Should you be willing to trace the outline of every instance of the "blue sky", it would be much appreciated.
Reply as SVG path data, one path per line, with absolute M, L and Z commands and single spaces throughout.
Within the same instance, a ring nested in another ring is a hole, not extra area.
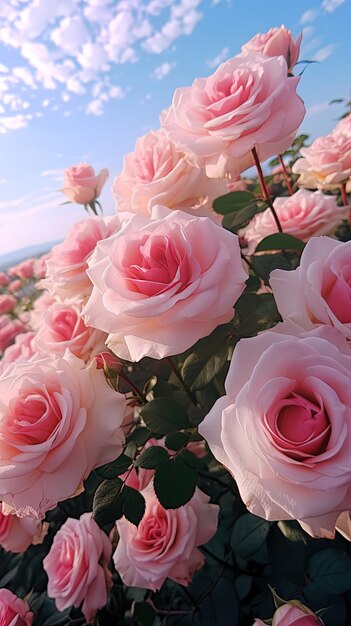
M 111 174 L 101 199 L 106 213 L 114 212 L 110 189 L 114 176 L 120 171 L 124 154 L 133 150 L 137 137 L 159 126 L 159 113 L 170 104 L 175 89 L 192 83 L 196 77 L 209 75 L 221 61 L 240 52 L 240 47 L 255 34 L 284 23 L 297 36 L 302 29 L 304 34 L 300 58 L 319 61 L 308 67 L 301 79 L 298 91 L 306 105 L 308 112 L 301 129 L 315 137 L 330 131 L 343 110 L 341 105 L 327 105 L 332 98 L 350 96 L 349 80 L 351 0 L 184 0 L 0 0 L 0 255 L 35 244 L 62 239 L 68 226 L 85 215 L 81 206 L 59 204 L 66 200 L 58 191 L 62 185 L 64 167 L 86 160 L 97 170 L 107 166 Z

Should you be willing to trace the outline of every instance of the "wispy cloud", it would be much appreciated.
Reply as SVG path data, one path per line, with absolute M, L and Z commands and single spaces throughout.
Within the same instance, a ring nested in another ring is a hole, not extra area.
M 319 49 L 313 56 L 312 60 L 319 62 L 322 62 L 329 58 L 337 47 L 337 44 L 330 44 L 326 46 Z
M 314 115 L 323 112 L 329 108 L 329 103 L 327 102 L 323 102 L 321 103 L 317 103 L 306 108 L 306 116 Z
M 172 69 L 176 66 L 176 62 L 168 63 L 170 62 L 166 62 L 156 67 L 150 76 L 156 80 L 161 80 L 169 74 Z
M 329 13 L 333 13 L 337 8 L 343 4 L 347 0 L 323 0 L 322 4 L 322 8 L 327 12 Z
M 214 57 L 206 61 L 207 66 L 211 68 L 217 67 L 219 65 L 228 58 L 229 52 L 229 48 L 225 47 Z
M 318 17 L 319 13 L 319 8 L 314 8 L 316 9 L 309 9 L 303 13 L 300 19 L 300 23 L 302 24 L 306 24 L 307 23 L 312 22 Z

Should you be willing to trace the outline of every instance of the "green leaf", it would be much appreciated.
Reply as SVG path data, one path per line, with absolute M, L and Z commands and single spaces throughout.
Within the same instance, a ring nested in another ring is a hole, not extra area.
M 129 486 L 125 485 L 122 492 L 123 496 L 123 513 L 127 520 L 137 526 L 140 522 L 144 514 L 145 510 L 145 502 L 144 498 L 139 491 Z
M 164 447 L 158 446 L 151 446 L 142 452 L 136 460 L 135 462 L 135 466 L 140 467 L 147 469 L 153 469 L 165 461 L 170 457 Z
M 172 400 L 166 397 L 158 397 L 145 405 L 141 411 L 141 415 L 145 423 L 152 433 L 162 436 L 191 426 L 186 411 L 178 404 Z
M 287 521 L 279 521 L 277 525 L 279 529 L 286 539 L 292 542 L 301 542 L 305 545 L 307 543 L 306 534 L 301 527 L 299 523 L 294 520 L 289 520 Z
M 287 233 L 276 233 L 266 237 L 260 241 L 255 250 L 255 253 L 258 252 L 270 250 L 291 250 L 302 251 L 305 245 L 301 240 Z
M 308 573 L 311 580 L 322 592 L 335 594 L 344 593 L 351 589 L 351 559 L 348 554 L 340 550 L 332 548 L 329 548 L 315 553 L 310 559 L 308 567 Z
M 234 553 L 244 559 L 253 559 L 254 561 L 255 556 L 266 542 L 271 527 L 270 523 L 260 518 L 249 513 L 247 513 L 239 517 L 234 526 L 231 539 L 231 545 Z
M 256 198 L 252 193 L 245 191 L 239 191 L 235 192 L 230 192 L 226 194 L 215 199 L 213 203 L 213 209 L 218 213 L 222 215 L 226 215 L 242 209 L 256 202 Z
M 165 441 L 165 445 L 168 449 L 172 450 L 177 451 L 190 440 L 190 435 L 187 433 L 181 432 L 177 432 L 175 433 L 171 433 L 167 435 Z
M 275 269 L 280 269 L 289 270 L 293 269 L 289 261 L 284 254 L 281 253 L 277 254 L 270 254 L 258 256 L 253 256 L 252 261 L 253 266 L 256 273 L 266 282 L 268 281 L 270 273 Z
M 127 441 L 131 441 L 135 442 L 138 446 L 143 446 L 148 440 L 151 436 L 151 433 L 149 429 L 144 427 L 138 427 L 128 436 Z
M 193 495 L 195 490 L 197 478 L 197 471 L 191 467 L 180 457 L 170 458 L 157 468 L 154 477 L 154 487 L 156 495 L 161 504 L 167 509 L 175 509 L 187 503 Z
M 120 496 L 123 483 L 120 478 L 115 478 L 110 480 L 106 480 L 101 483 L 95 492 L 93 504 L 93 517 L 100 527 L 113 522 L 120 518 L 123 514 L 122 509 L 122 499 Z
M 182 369 L 182 376 L 192 391 L 197 391 L 207 386 L 216 376 L 227 362 L 228 356 L 229 341 L 227 340 L 216 345 L 211 342 L 189 355 L 185 360 Z
M 234 213 L 233 212 L 226 215 L 223 220 L 222 224 L 224 228 L 233 232 L 237 232 L 237 230 L 249 221 L 255 214 L 264 210 L 268 207 L 264 202 L 259 204 L 255 202 L 240 210 Z
M 108 464 L 102 466 L 95 469 L 97 475 L 105 479 L 110 479 L 114 478 L 128 470 L 132 462 L 130 457 L 125 455 L 126 454 L 121 454 L 116 460 Z
M 148 604 L 141 602 L 134 602 L 132 606 L 132 615 L 137 622 L 137 626 L 152 626 L 154 622 L 156 614 L 154 609 Z

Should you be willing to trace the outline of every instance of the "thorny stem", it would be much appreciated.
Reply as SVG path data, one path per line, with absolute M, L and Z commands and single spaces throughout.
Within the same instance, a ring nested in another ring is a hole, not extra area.
M 120 378 L 127 384 L 128 384 L 137 396 L 142 402 L 146 402 L 146 399 L 144 395 L 136 386 L 130 379 L 129 377 L 122 373 L 119 373 L 118 376 Z
M 279 232 L 283 232 L 279 219 L 271 200 L 270 196 L 264 177 L 260 162 L 257 153 L 255 146 L 251 152 L 253 157 L 254 163 L 256 167 L 264 200 L 266 201 L 272 213 L 277 226 Z
M 278 156 L 279 162 L 282 168 L 285 181 L 287 185 L 288 190 L 291 196 L 294 192 L 292 187 L 289 174 L 286 168 L 286 166 L 283 160 L 282 155 L 279 154 Z

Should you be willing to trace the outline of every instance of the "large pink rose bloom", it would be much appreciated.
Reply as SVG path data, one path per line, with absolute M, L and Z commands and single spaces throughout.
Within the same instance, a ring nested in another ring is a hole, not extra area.
M 14 363 L 0 379 L 0 498 L 7 507 L 6 511 L 14 511 L 20 516 L 32 516 L 40 518 L 60 501 L 67 499 L 82 489 L 82 483 L 95 467 L 110 462 L 121 453 L 124 436 L 121 427 L 125 411 L 125 397 L 112 389 L 107 383 L 103 371 L 92 366 L 86 367 L 84 362 L 67 351 L 64 359 L 53 356 L 33 358 L 29 363 Z
M 253 51 L 261 53 L 267 56 L 277 56 L 281 55 L 285 58 L 289 72 L 291 71 L 298 60 L 299 56 L 302 32 L 296 40 L 292 37 L 292 33 L 283 25 L 279 28 L 277 27 L 269 29 L 266 33 L 258 33 L 243 46 L 242 47 L 242 52 L 249 52 Z
M 335 132 L 328 135 L 317 138 L 309 147 L 301 149 L 302 158 L 298 159 L 293 165 L 292 170 L 295 174 L 299 174 L 298 184 L 302 187 L 313 189 L 331 190 L 338 188 L 343 184 L 349 182 L 351 174 L 351 137 L 344 134 Z
M 116 525 L 120 539 L 113 557 L 116 568 L 125 584 L 158 591 L 167 577 L 180 584 L 186 585 L 190 582 L 194 574 L 204 564 L 204 557 L 197 547 L 208 542 L 216 532 L 219 507 L 209 503 L 209 497 L 197 488 L 193 497 L 188 503 L 177 509 L 165 510 L 159 502 L 152 488 L 148 487 L 142 491 L 146 504 L 145 515 L 137 528 L 124 517 L 117 521 Z
M 43 353 L 52 352 L 58 355 L 63 355 L 67 349 L 80 358 L 86 361 L 96 352 L 103 349 L 105 344 L 106 334 L 94 328 L 86 326 L 80 316 L 82 308 L 81 302 L 69 302 L 63 303 L 55 302 L 43 313 L 40 326 L 32 343 L 34 351 Z
M 236 176 L 253 164 L 251 150 L 255 147 L 261 160 L 285 151 L 290 145 L 305 114 L 305 109 L 302 101 L 296 93 L 298 78 L 287 76 L 287 66 L 284 57 L 268 57 L 254 52 L 237 56 L 224 63 L 207 79 L 197 78 L 191 87 L 177 89 L 174 94 L 172 106 L 163 116 L 162 124 L 169 136 L 178 148 L 189 153 L 188 157 L 199 165 L 206 166 L 206 173 L 212 177 L 220 176 L 226 173 Z
M 343 243 L 328 237 L 311 238 L 307 244 L 302 254 L 299 267 L 290 272 L 276 269 L 271 273 L 270 282 L 279 311 L 284 319 L 290 319 L 306 330 L 312 329 L 317 325 L 325 325 L 334 327 L 349 340 L 351 340 L 351 241 Z
M 0 507 L 0 546 L 4 548 L 5 550 L 17 553 L 22 553 L 32 544 L 36 545 L 42 542 L 47 532 L 48 524 L 37 519 L 27 517 L 25 518 L 20 518 L 15 515 L 4 515 L 1 510 L 1 504 Z
M 287 603 L 279 607 L 275 612 L 273 618 L 272 626 L 323 626 L 324 622 L 306 607 L 302 605 L 297 606 L 292 604 Z M 257 618 L 252 626 L 265 626 L 265 622 Z
M 137 361 L 146 356 L 160 359 L 166 356 L 180 353 L 192 346 L 197 340 L 209 334 L 219 325 L 230 321 L 233 316 L 233 306 L 244 289 L 247 275 L 242 266 L 238 237 L 223 229 L 207 218 L 196 218 L 180 211 L 170 211 L 164 207 L 154 207 L 151 218 L 133 216 L 125 220 L 121 229 L 117 234 L 99 243 L 96 252 L 89 262 L 88 275 L 94 285 L 93 291 L 83 311 L 86 323 L 110 333 L 106 344 L 116 355 L 124 359 Z
M 18 597 L 13 592 L 3 587 L 0 591 L 0 619 L 1 626 L 31 626 L 33 619 L 33 615 L 27 602 Z
M 350 209 L 346 206 L 338 206 L 336 196 L 326 195 L 322 191 L 313 192 L 301 189 L 291 196 L 275 198 L 273 205 L 280 221 L 283 231 L 305 241 L 314 236 L 332 233 L 343 220 L 348 218 Z M 271 211 L 268 209 L 255 215 L 246 227 L 238 231 L 238 236 L 247 242 L 246 254 L 252 255 L 259 242 L 268 235 L 278 232 L 277 226 Z
M 91 216 L 78 222 L 71 227 L 64 242 L 53 247 L 52 252 L 47 262 L 47 271 L 46 278 L 41 281 L 42 287 L 47 288 L 54 297 L 63 301 L 72 298 L 77 299 L 86 297 L 91 293 L 92 285 L 86 273 L 89 258 L 95 249 L 97 242 L 108 237 L 119 229 L 120 221 L 118 217 L 105 217 Z
M 238 485 L 243 501 L 251 512 L 268 520 L 297 519 L 306 531 L 313 536 L 334 537 L 336 520 L 340 513 L 351 508 L 351 391 L 350 386 L 351 356 L 346 340 L 335 330 L 322 328 L 299 337 L 288 334 L 295 331 L 282 324 L 273 331 L 266 331 L 253 338 L 241 340 L 235 349 L 225 385 L 226 395 L 218 400 L 198 429 L 207 440 L 214 455 L 233 475 Z
M 107 603 L 107 590 L 113 580 L 108 568 L 112 552 L 112 545 L 106 534 L 102 531 L 93 519 L 91 513 L 85 513 L 78 519 L 68 518 L 56 534 L 50 551 L 43 561 L 43 566 L 48 576 L 48 596 L 55 599 L 56 606 L 61 611 L 72 606 L 78 607 L 82 604 L 82 611 L 87 621 L 92 622 L 98 609 L 102 608 Z
M 88 204 L 92 202 L 98 197 L 100 196 L 102 189 L 108 177 L 108 171 L 105 167 L 97 176 L 93 167 L 84 162 L 83 162 L 76 165 L 74 165 L 64 170 L 64 187 L 61 191 L 65 194 L 70 201 L 80 204 Z
M 180 209 L 198 216 L 208 216 L 218 222 L 222 218 L 211 209 L 213 200 L 217 197 L 226 193 L 226 180 L 209 179 L 206 175 L 204 169 L 191 165 L 186 159 L 186 155 L 176 149 L 173 143 L 168 139 L 165 130 L 161 129 L 155 132 L 150 132 L 137 140 L 135 151 L 125 157 L 123 170 L 114 180 L 112 191 L 116 201 L 118 210 L 135 212 L 145 216 L 150 215 L 153 206 L 161 204 L 170 208 Z

